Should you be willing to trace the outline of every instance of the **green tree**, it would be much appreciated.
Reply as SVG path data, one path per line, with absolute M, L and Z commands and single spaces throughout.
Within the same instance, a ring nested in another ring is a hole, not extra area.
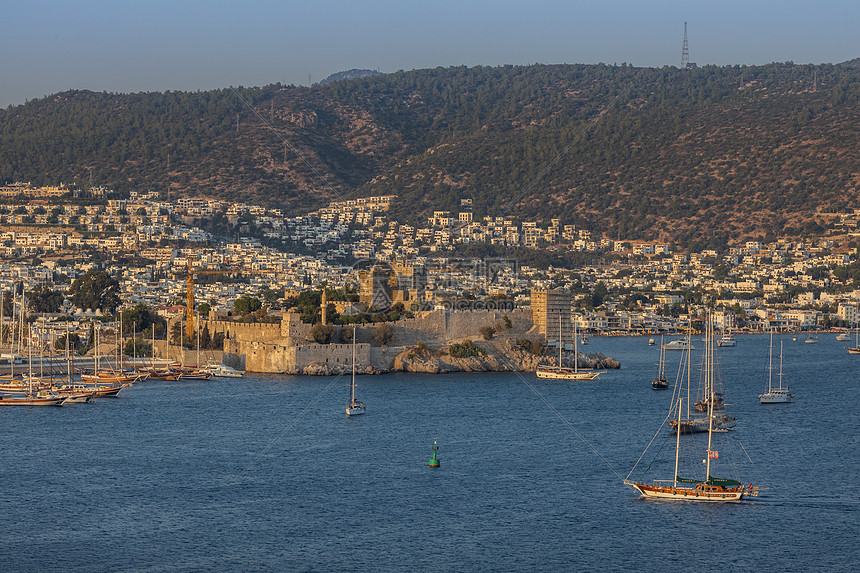
M 311 329 L 310 334 L 315 341 L 320 344 L 327 344 L 331 341 L 334 331 L 334 327 L 331 325 L 324 325 L 321 323 L 316 323 Z
M 262 308 L 262 304 L 260 300 L 256 298 L 245 295 L 236 300 L 233 305 L 234 312 L 239 315 L 245 315 L 256 311 Z
M 123 350 L 124 355 L 128 356 L 147 357 L 152 357 L 152 345 L 140 337 L 136 338 L 128 339 L 125 343 Z
M 64 298 L 60 292 L 55 291 L 45 284 L 40 284 L 26 294 L 27 301 L 29 309 L 37 313 L 53 313 L 58 312 L 62 305 Z
M 107 313 L 113 313 L 119 304 L 119 282 L 106 271 L 89 270 L 81 277 L 73 281 L 68 291 L 69 298 L 75 306 L 84 309 L 100 309 Z
M 142 334 L 148 331 L 151 337 L 152 330 L 151 329 L 153 325 L 164 322 L 164 319 L 151 311 L 147 305 L 143 303 L 138 304 L 121 312 L 123 327 L 123 334 L 134 334 L 132 333 Z
M 200 317 L 204 318 L 204 319 L 208 317 L 211 310 L 211 306 L 206 302 L 198 304 L 197 311 Z
M 81 345 L 81 340 L 79 335 L 75 333 L 69 333 L 68 337 L 69 343 L 69 351 L 76 351 Z M 65 352 L 66 348 L 66 335 L 64 334 L 56 339 L 54 342 L 54 348 L 58 351 Z
M 606 286 L 602 281 L 598 281 L 595 286 L 592 292 L 592 307 L 596 308 L 602 305 L 608 293 L 608 290 Z

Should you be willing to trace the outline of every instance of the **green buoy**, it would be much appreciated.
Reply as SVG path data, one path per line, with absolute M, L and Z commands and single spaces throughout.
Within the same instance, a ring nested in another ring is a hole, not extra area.
M 437 454 L 438 446 L 435 440 L 432 449 L 433 453 L 432 457 L 429 461 L 429 467 L 440 467 L 440 462 L 437 458 Z

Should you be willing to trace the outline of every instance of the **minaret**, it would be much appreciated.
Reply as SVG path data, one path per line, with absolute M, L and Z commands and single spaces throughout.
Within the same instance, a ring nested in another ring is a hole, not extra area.
M 322 291 L 321 306 L 321 311 L 322 325 L 325 326 L 326 324 L 327 305 L 326 296 L 326 290 L 324 287 Z

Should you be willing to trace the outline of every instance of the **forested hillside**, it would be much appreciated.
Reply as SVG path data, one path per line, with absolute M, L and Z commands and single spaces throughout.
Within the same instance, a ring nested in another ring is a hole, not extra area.
M 106 185 L 121 191 L 171 188 L 171 195 L 198 194 L 277 205 L 291 212 L 308 211 L 336 198 L 381 194 L 398 194 L 397 217 L 418 222 L 429 210 L 457 209 L 460 198 L 473 198 L 476 215 L 510 215 L 541 220 L 557 217 L 614 237 L 659 239 L 699 245 L 733 238 L 804 233 L 816 229 L 815 212 L 855 208 L 858 204 L 860 73 L 854 63 L 815 66 L 786 63 L 756 67 L 636 68 L 629 66 L 582 65 L 437 68 L 340 81 L 308 88 L 278 85 L 199 92 L 120 94 L 67 92 L 0 111 L 0 179 L 38 184 L 70 183 Z

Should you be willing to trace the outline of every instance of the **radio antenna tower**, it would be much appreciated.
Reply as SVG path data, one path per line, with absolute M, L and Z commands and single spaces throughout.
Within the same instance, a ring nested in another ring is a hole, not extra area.
M 685 20 L 684 25 L 684 33 L 682 49 L 681 62 L 681 69 L 686 69 L 689 65 L 689 52 L 687 36 L 687 23 Z

